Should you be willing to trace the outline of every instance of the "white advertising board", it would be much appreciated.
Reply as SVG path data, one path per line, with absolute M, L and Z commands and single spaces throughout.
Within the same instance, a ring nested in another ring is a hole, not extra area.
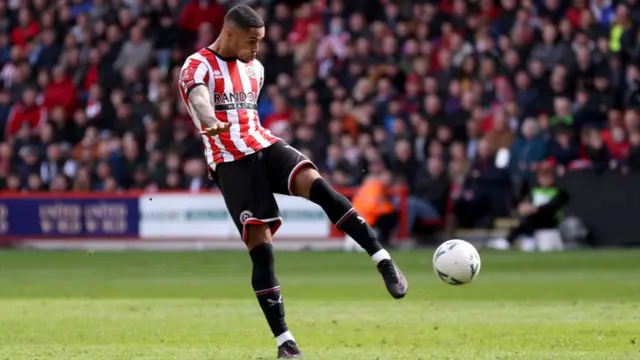
M 238 240 L 239 235 L 220 194 L 208 193 L 196 194 L 146 194 L 140 197 L 140 238 L 199 238 L 215 240 Z M 308 238 L 325 238 L 329 236 L 330 228 L 330 222 L 320 207 L 304 199 L 278 195 L 276 197 L 283 219 L 283 223 L 277 233 L 277 238 L 294 238 L 301 240 Z

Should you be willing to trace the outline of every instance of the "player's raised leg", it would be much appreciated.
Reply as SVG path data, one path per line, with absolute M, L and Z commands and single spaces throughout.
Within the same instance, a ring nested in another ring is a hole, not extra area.
M 253 222 L 249 218 L 245 224 L 245 240 L 253 264 L 252 277 L 252 285 L 261 308 L 278 345 L 278 358 L 300 358 L 302 354 L 297 347 L 295 340 L 288 328 L 285 319 L 285 312 L 283 300 L 280 290 L 280 286 L 275 274 L 274 257 L 273 248 L 271 242 L 271 226 L 257 221 Z
M 391 258 L 389 253 L 379 243 L 373 230 L 357 212 L 349 200 L 343 195 L 339 193 L 325 181 L 308 160 L 306 164 L 302 162 L 298 168 L 293 171 L 290 177 L 290 187 L 294 195 L 304 197 L 320 206 L 335 226 L 350 236 L 369 254 L 383 277 L 388 291 L 394 298 L 399 299 L 405 297 L 408 287 L 408 282 L 398 267 Z

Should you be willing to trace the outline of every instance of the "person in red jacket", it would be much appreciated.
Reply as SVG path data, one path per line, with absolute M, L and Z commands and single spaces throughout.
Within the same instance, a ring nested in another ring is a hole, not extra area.
M 76 87 L 70 78 L 66 75 L 63 67 L 57 66 L 53 71 L 53 78 L 51 83 L 47 85 L 44 91 L 44 106 L 49 110 L 56 106 L 63 106 L 67 114 L 71 114 L 75 111 L 77 95 L 76 92 Z
M 290 43 L 297 44 L 305 42 L 310 34 L 310 26 L 320 24 L 322 19 L 318 14 L 314 5 L 307 3 L 303 3 L 297 11 L 296 19 L 293 24 L 293 27 L 287 38 Z
M 39 23 L 33 19 L 32 15 L 29 10 L 24 8 L 20 10 L 18 17 L 19 25 L 11 31 L 11 39 L 14 44 L 19 47 L 24 47 L 29 41 L 33 39 L 38 35 L 40 27 Z
M 214 0 L 191 0 L 185 7 L 180 17 L 178 24 L 179 28 L 185 31 L 196 33 L 203 23 L 210 23 L 213 27 L 216 34 L 219 34 L 224 19 L 225 11 L 223 6 L 219 4 Z
M 46 122 L 46 111 L 44 107 L 37 104 L 36 99 L 37 93 L 32 89 L 28 89 L 23 93 L 21 101 L 15 104 L 12 109 L 7 122 L 6 131 L 6 136 L 11 136 L 18 132 L 23 126 L 28 125 L 32 129 L 36 129 L 40 127 L 40 125 Z

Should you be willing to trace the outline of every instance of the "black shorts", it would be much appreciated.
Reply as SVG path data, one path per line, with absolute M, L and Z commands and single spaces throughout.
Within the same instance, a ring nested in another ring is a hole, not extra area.
M 316 168 L 314 164 L 304 155 L 280 139 L 279 141 L 264 149 L 235 161 L 218 164 L 215 171 L 212 171 L 212 176 L 223 196 L 228 210 L 244 242 L 245 240 L 245 224 L 269 224 L 273 235 L 283 222 L 274 194 L 293 195 L 293 179 L 299 170 L 306 167 Z

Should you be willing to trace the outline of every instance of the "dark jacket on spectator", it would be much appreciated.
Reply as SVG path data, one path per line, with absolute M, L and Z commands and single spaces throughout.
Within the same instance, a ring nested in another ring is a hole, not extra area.
M 37 68 L 41 68 L 50 69 L 56 66 L 58 62 L 61 52 L 61 47 L 55 43 L 50 45 L 44 45 L 40 48 L 35 65 Z
M 562 146 L 560 143 L 555 140 L 551 142 L 548 155 L 554 159 L 557 165 L 567 166 L 570 162 L 579 158 L 579 154 L 578 147 L 572 143 L 567 147 Z
M 416 177 L 417 170 L 419 167 L 419 165 L 413 156 L 412 158 L 405 162 L 399 160 L 395 158 L 391 160 L 391 171 L 395 174 L 401 176 L 407 183 L 410 188 L 413 188 Z
M 8 120 L 11 112 L 11 108 L 10 104 L 6 104 L 0 103 L 0 141 L 3 141 L 5 136 L 5 131 Z
M 465 191 L 471 191 L 473 195 L 473 199 L 471 201 L 483 207 L 484 217 L 490 218 L 496 216 L 504 216 L 508 214 L 510 203 L 510 179 L 507 169 L 500 169 L 495 164 L 495 156 L 491 156 L 483 159 L 479 157 L 475 159 L 472 165 L 470 173 L 467 178 L 463 187 Z
M 441 215 L 446 213 L 447 203 L 449 198 L 450 188 L 450 182 L 448 176 L 444 173 L 438 177 L 437 177 L 424 173 L 419 174 L 414 182 L 414 188 L 412 192 L 412 195 L 421 199 L 425 200 L 431 204 Z
M 640 146 L 634 146 L 636 147 L 631 147 L 628 160 L 628 164 L 629 168 L 633 170 L 640 171 Z
M 604 143 L 600 148 L 594 148 L 590 146 L 585 146 L 585 153 L 589 160 L 591 161 L 593 169 L 597 172 L 603 172 L 608 168 L 611 157 L 609 151 Z
M 485 159 L 476 158 L 472 165 L 470 175 L 467 179 L 465 184 L 465 188 L 475 191 L 477 193 L 491 193 L 492 191 L 509 183 L 509 179 L 508 172 L 503 169 L 497 168 L 495 164 L 495 155 Z
M 539 98 L 538 91 L 535 87 L 528 87 L 530 88 L 518 90 L 515 95 L 516 102 L 522 113 L 523 117 L 526 117 L 536 115 L 537 105 L 537 99 Z

